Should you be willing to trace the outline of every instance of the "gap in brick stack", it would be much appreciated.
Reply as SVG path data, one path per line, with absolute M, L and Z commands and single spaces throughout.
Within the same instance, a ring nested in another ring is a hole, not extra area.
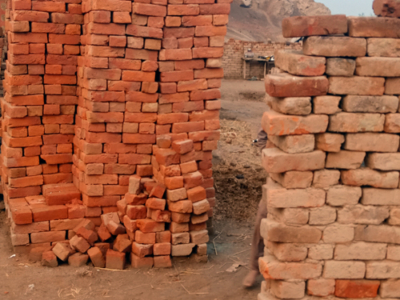
M 264 168 L 270 174 L 263 188 L 263 200 L 268 207 L 268 217 L 261 222 L 261 233 L 265 242 L 265 255 L 259 261 L 261 274 L 265 277 L 258 300 L 326 298 L 371 299 L 400 298 L 399 172 L 400 168 L 399 138 L 400 53 L 399 49 L 400 7 L 398 1 L 375 0 L 374 10 L 380 17 L 347 17 L 343 15 L 287 18 L 283 20 L 283 35 L 288 38 L 305 37 L 302 51 L 278 50 L 275 56 L 276 69 L 264 79 L 270 110 L 263 115 L 262 126 L 270 141 L 262 155 Z
M 68 0 L 56 2 L 48 1 L 8 0 L 6 29 L 8 42 L 8 57 L 4 83 L 5 95 L 2 101 L 2 181 L 5 203 L 11 223 L 11 239 L 15 248 L 28 250 L 30 261 L 41 261 L 43 265 L 53 267 L 65 261 L 76 267 L 90 262 L 96 267 L 123 269 L 128 261 L 134 268 L 168 267 L 172 265 L 171 256 L 194 256 L 197 261 L 207 262 L 208 225 L 212 225 L 212 208 L 215 204 L 215 192 L 212 174 L 212 150 L 216 150 L 219 137 L 220 86 L 223 73 L 221 60 L 231 1 L 189 0 L 152 0 L 135 2 L 126 0 Z

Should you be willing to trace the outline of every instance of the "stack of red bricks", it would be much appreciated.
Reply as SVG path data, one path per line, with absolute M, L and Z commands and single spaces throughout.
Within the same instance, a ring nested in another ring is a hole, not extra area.
M 263 199 L 268 207 L 268 218 L 262 221 L 261 232 L 266 244 L 265 257 L 259 259 L 260 270 L 266 281 L 257 299 L 299 299 L 311 296 L 321 298 L 334 295 L 339 298 L 400 298 L 400 196 L 399 182 L 400 160 L 399 146 L 400 120 L 399 106 L 400 82 L 399 19 L 382 17 L 354 18 L 339 15 L 318 17 L 294 17 L 283 20 L 283 35 L 288 38 L 304 36 L 303 51 L 278 51 L 275 56 L 277 74 L 268 75 L 265 80 L 268 103 L 271 109 L 264 114 L 261 125 L 269 137 L 270 147 L 262 151 L 263 165 L 270 176 L 263 188 Z
M 12 239 L 14 245 L 23 245 L 33 243 L 51 242 L 66 238 L 66 229 L 50 233 L 49 220 L 68 219 L 68 209 L 64 204 L 71 200 L 80 198 L 80 193 L 72 183 L 72 145 L 74 133 L 75 106 L 79 100 L 76 94 L 76 75 L 80 41 L 81 23 L 83 23 L 80 1 L 72 1 L 73 3 L 42 1 L 9 1 L 9 19 L 6 23 L 8 42 L 8 57 L 4 82 L 5 96 L 1 103 L 2 111 L 2 180 L 5 200 L 12 217 Z M 22 224 L 24 228 L 17 228 Z
M 3 105 L 3 175 L 6 204 L 11 217 L 13 244 L 19 246 L 30 244 L 43 248 L 73 238 L 77 227 L 85 218 L 93 223 L 95 232 L 106 227 L 102 216 L 112 213 L 117 214 L 130 242 L 145 245 L 135 239 L 142 233 L 168 232 L 152 246 L 153 254 L 162 253 L 163 258 L 152 258 L 154 266 L 170 265 L 170 258 L 166 251 L 154 251 L 158 244 L 169 243 L 171 255 L 189 255 L 195 248 L 200 260 L 206 259 L 204 248 L 208 238 L 206 222 L 212 214 L 215 198 L 212 174 L 212 150 L 216 149 L 219 136 L 220 85 L 223 74 L 221 59 L 231 1 L 198 0 L 172 1 L 159 0 L 134 2 L 125 0 L 50 1 L 10 0 L 10 20 L 7 25 L 9 40 L 9 57 L 5 79 L 6 95 Z M 140 188 L 134 192 L 130 191 L 130 181 L 140 178 Z M 138 207 L 131 201 L 136 192 L 145 195 Z M 137 224 L 151 223 L 154 227 L 152 232 L 145 232 Z M 111 244 L 122 238 L 116 235 L 106 241 Z M 161 189 L 154 196 L 151 192 L 156 185 Z

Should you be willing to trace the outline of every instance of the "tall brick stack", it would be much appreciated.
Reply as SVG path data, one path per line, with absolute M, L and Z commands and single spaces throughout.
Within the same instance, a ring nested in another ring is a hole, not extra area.
M 265 257 L 260 258 L 260 271 L 266 280 L 257 299 L 276 299 L 335 296 L 339 298 L 391 298 L 400 297 L 400 291 L 399 170 L 399 132 L 400 58 L 398 29 L 400 25 L 400 20 L 392 18 L 347 18 L 341 15 L 318 17 L 294 17 L 283 20 L 283 33 L 285 37 L 305 37 L 302 51 L 278 51 L 275 58 L 279 73 L 265 77 L 265 84 L 271 111 L 265 112 L 261 123 L 269 138 L 272 147 L 262 151 L 263 165 L 270 176 L 263 188 L 263 199 L 268 205 L 268 218 L 262 221 L 261 231 L 266 243 Z
M 12 238 L 14 246 L 32 243 L 51 242 L 66 238 L 66 231 L 61 231 L 42 233 L 40 238 L 36 238 L 37 232 L 50 231 L 49 220 L 68 218 L 68 208 L 64 205 L 67 201 L 81 197 L 78 191 L 72 184 L 72 143 L 74 135 L 75 106 L 78 101 L 76 94 L 76 69 L 80 41 L 81 23 L 83 23 L 80 1 L 72 1 L 73 3 L 42 1 L 9 1 L 9 19 L 6 23 L 8 43 L 8 57 L 4 83 L 5 96 L 1 103 L 2 109 L 2 178 L 4 197 L 13 220 L 12 227 Z M 16 225 L 27 225 L 23 228 L 16 228 Z M 38 222 L 35 226 L 28 225 L 33 222 Z
M 212 214 L 215 198 L 212 174 L 212 150 L 216 149 L 219 136 L 220 85 L 223 74 L 221 59 L 231 1 L 189 0 L 182 1 L 74 0 L 51 1 L 9 0 L 10 20 L 7 24 L 9 56 L 5 78 L 6 94 L 3 103 L 3 177 L 6 203 L 12 222 L 12 237 L 14 246 L 29 245 L 47 247 L 54 243 L 71 239 L 85 218 L 95 225 L 95 231 L 106 228 L 103 215 L 118 214 L 126 235 L 114 234 L 102 242 L 113 244 L 126 239 L 141 244 L 135 237 L 142 228 L 133 224 L 146 224 L 146 234 L 162 231 L 170 232 L 169 244 L 172 255 L 189 255 L 195 248 L 200 260 L 206 259 L 204 248 L 208 238 L 206 222 Z M 155 266 L 167 266 L 171 262 L 166 257 L 153 260 Z M 134 193 L 130 187 L 135 180 L 140 184 Z M 133 196 L 142 196 L 140 204 L 132 202 Z M 153 187 L 158 187 L 156 194 L 152 193 Z

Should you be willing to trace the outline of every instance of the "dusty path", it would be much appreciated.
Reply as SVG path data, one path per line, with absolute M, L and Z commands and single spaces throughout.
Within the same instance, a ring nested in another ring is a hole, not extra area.
M 222 136 L 219 148 L 214 154 L 214 172 L 218 201 L 211 240 L 209 247 L 209 263 L 199 264 L 184 258 L 174 259 L 174 267 L 170 269 L 155 269 L 148 271 L 140 271 L 133 269 L 122 271 L 99 270 L 89 266 L 76 269 L 68 266 L 61 266 L 54 269 L 42 267 L 39 263 L 31 264 L 21 254 L 11 257 L 14 253 L 11 245 L 4 211 L 0 213 L 0 299 L 52 300 L 57 299 L 122 299 L 149 300 L 186 299 L 228 300 L 256 299 L 259 287 L 249 290 L 243 289 L 241 283 L 248 270 L 247 264 L 256 209 L 261 193 L 261 186 L 265 181 L 265 174 L 260 165 L 259 150 L 251 144 L 256 135 L 262 113 L 267 109 L 261 100 L 264 92 L 262 82 L 224 81 L 222 89 L 223 97 L 223 108 L 221 112 Z M 242 265 L 234 272 L 225 271 L 234 264 Z

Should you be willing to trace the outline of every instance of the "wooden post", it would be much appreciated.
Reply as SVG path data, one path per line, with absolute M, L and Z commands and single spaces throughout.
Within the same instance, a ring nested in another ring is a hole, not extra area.
M 243 59 L 243 79 L 246 79 L 246 61 L 247 60 Z
M 267 70 L 267 66 L 268 62 L 266 61 L 265 60 L 264 67 L 264 78 L 265 78 Z

